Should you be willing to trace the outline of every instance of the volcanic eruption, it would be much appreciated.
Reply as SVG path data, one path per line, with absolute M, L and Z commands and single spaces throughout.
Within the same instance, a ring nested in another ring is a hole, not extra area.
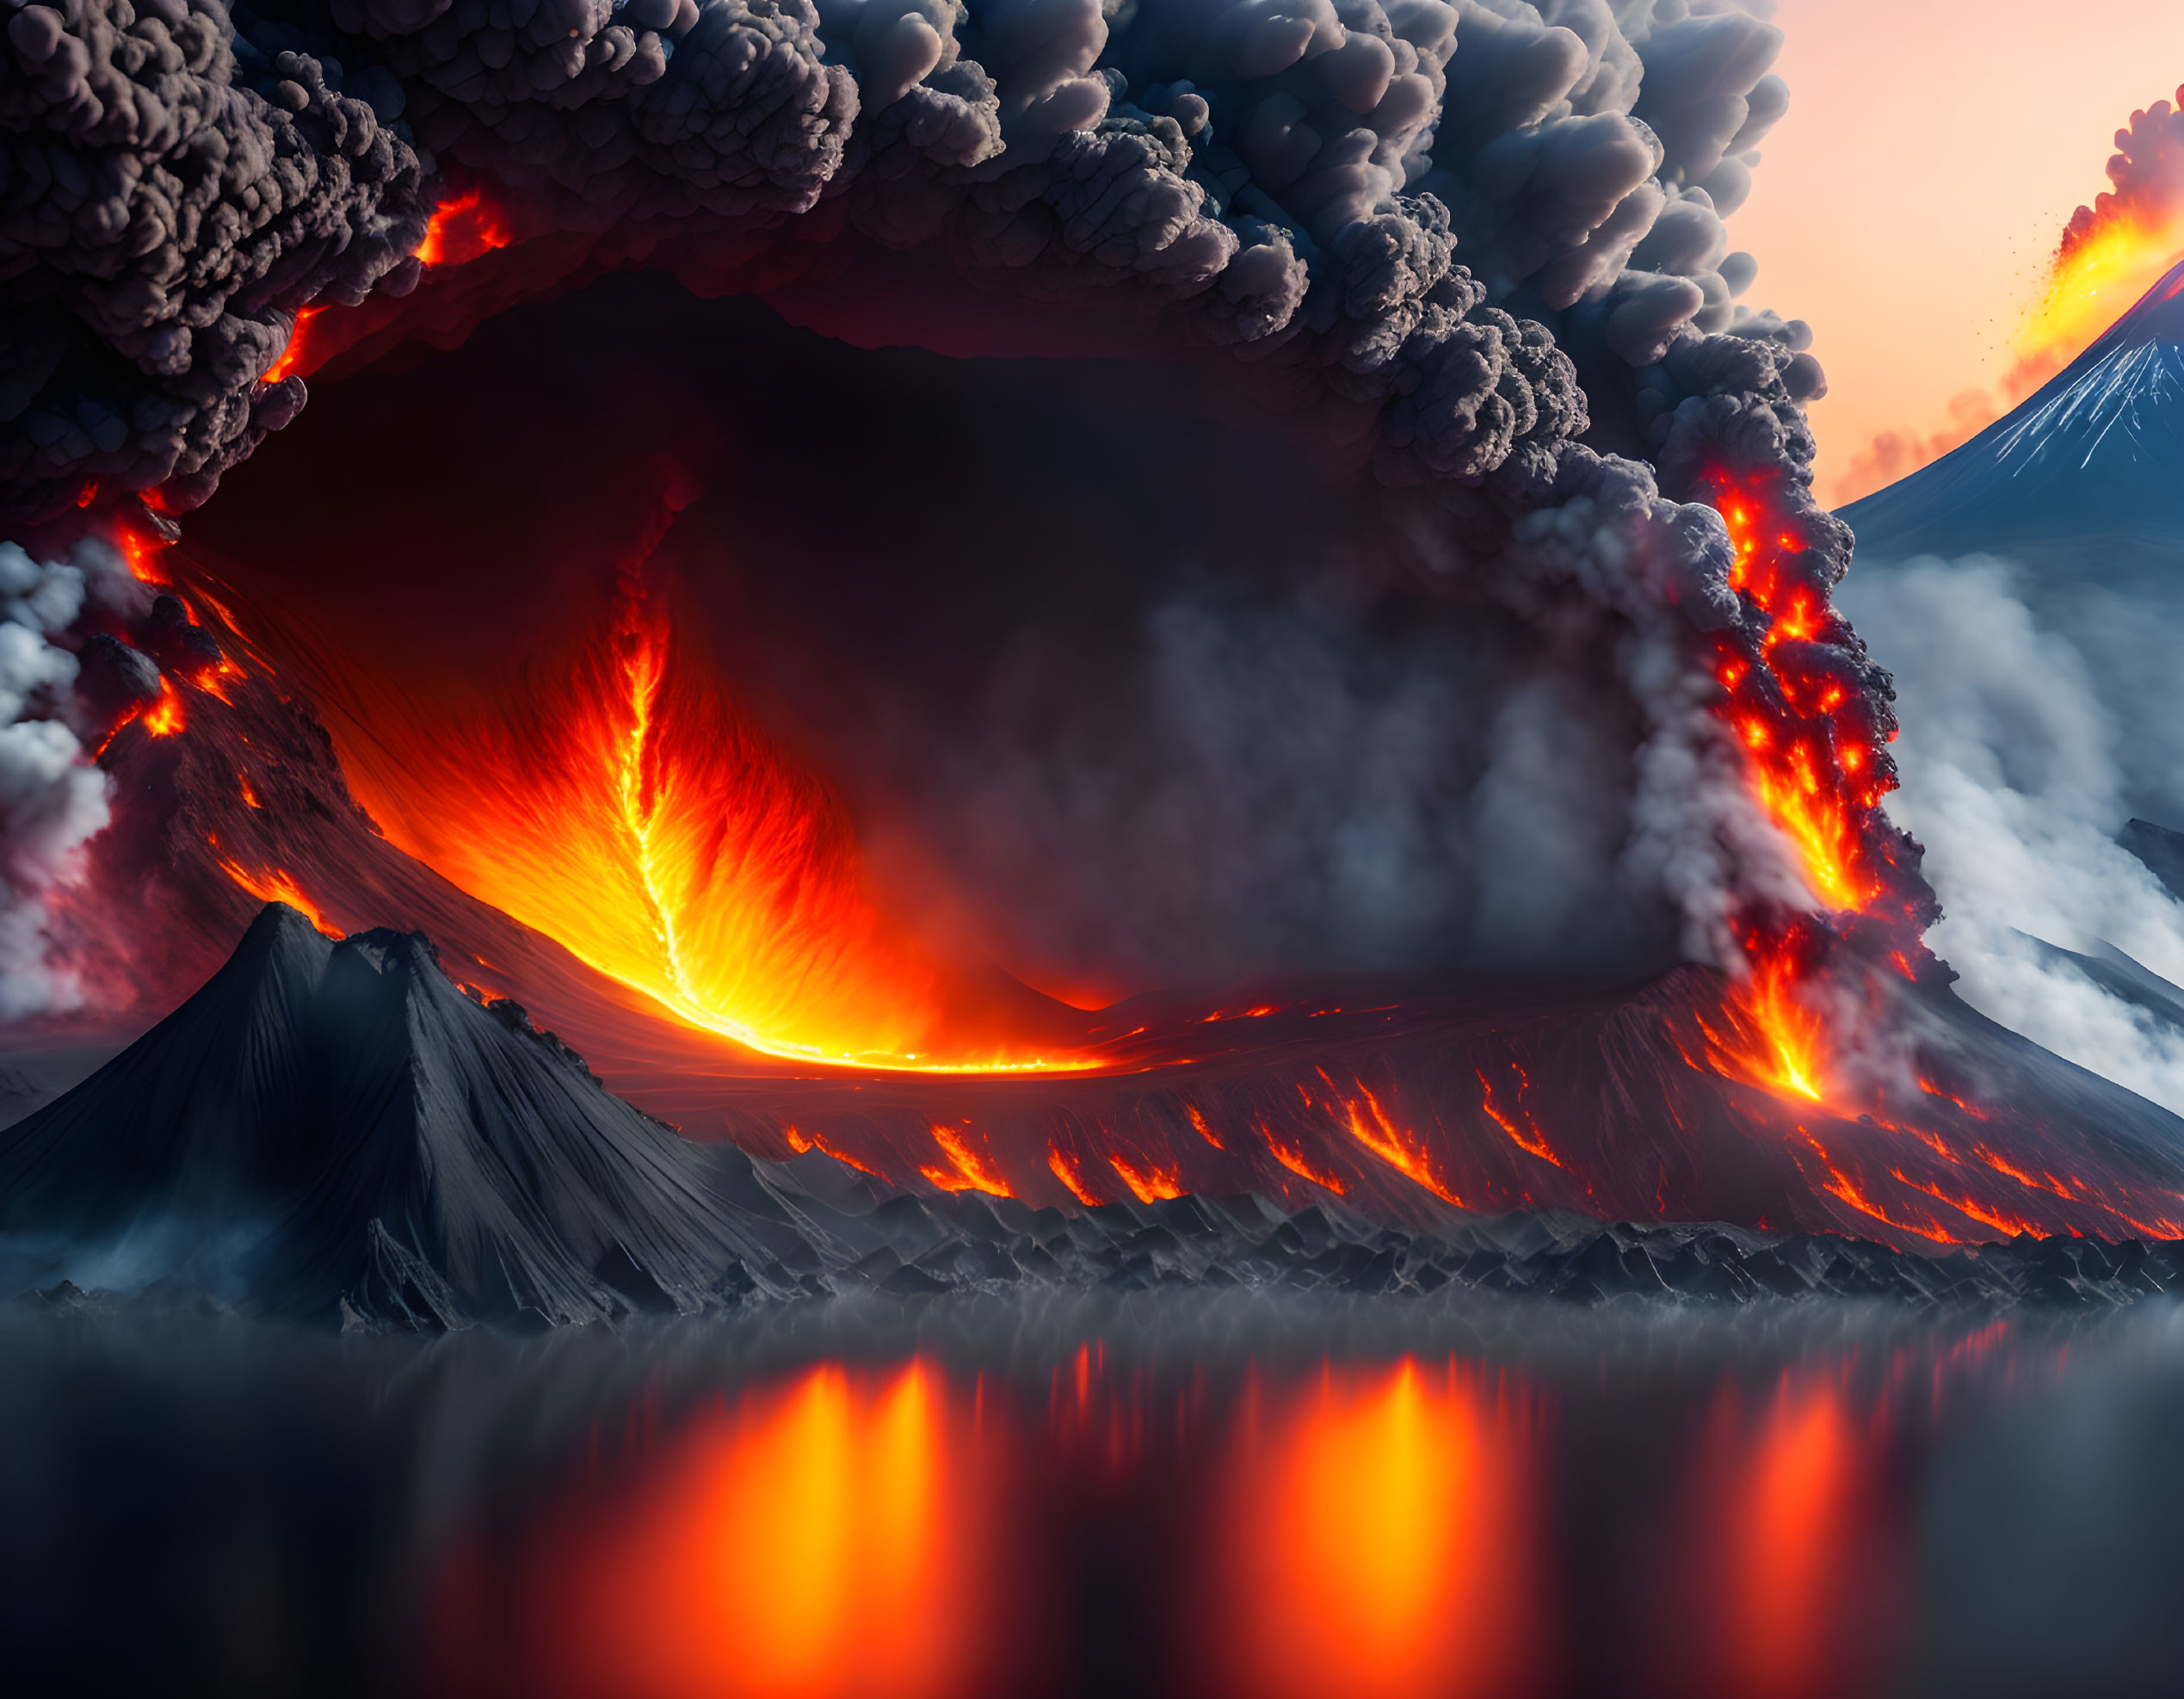
M 817 1152 L 895 1192 L 984 1195 L 1064 1211 L 1238 1192 L 1425 1228 L 1453 1208 L 1843 1232 L 1924 1250 L 2033 1232 L 2177 1237 L 2184 1206 L 2169 1116 L 1984 1024 L 1947 997 L 1917 844 L 1891 823 L 1892 685 L 1832 602 L 1853 539 L 1812 497 L 1805 402 L 1823 387 L 1805 325 L 1739 304 L 1757 269 L 1724 230 L 1785 101 L 1774 28 L 1728 4 L 1310 0 L 986 0 L 280 6 L 75 0 L 15 12 L 0 94 L 13 176 L 0 491 L 14 532 L 22 803 L 8 816 L 15 1013 L 143 1028 L 211 974 L 262 902 L 284 902 L 372 962 L 419 930 L 478 1000 L 520 999 L 640 1109 L 768 1160 Z M 114 1081 L 11 1136 L 24 1163 Z M 606 1307 L 589 1288 L 513 1306 L 563 1319 Z

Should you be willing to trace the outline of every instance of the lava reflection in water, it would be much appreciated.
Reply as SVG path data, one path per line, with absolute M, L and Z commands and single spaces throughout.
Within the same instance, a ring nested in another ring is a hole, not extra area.
M 1903 1444 L 1891 1394 L 1856 1397 L 1841 1365 L 1783 1371 L 1771 1389 L 1755 1392 L 1724 1378 L 1696 1430 L 1664 1530 L 1681 1560 L 1666 1566 L 1648 1666 L 1651 1692 L 1755 1699 L 1808 1699 L 1873 1690 L 1898 1652 L 1902 1625 L 1897 1617 L 1910 1531 L 1883 1489 L 1891 1464 Z
M 1426 1368 L 1407 1356 L 1391 1369 L 1325 1369 L 1316 1384 L 1273 1400 L 1255 1383 L 1238 1415 L 1226 1580 L 1231 1590 L 1215 1687 L 1243 1696 L 1345 1694 L 1362 1698 L 1533 1692 L 1545 1688 L 1535 1620 L 1539 1589 L 1530 1553 L 1529 1400 L 1502 1385 L 1498 1393 L 1466 1366 Z
M 804 1698 L 1190 1694 L 1193 1699 L 1442 1699 L 1459 1695 L 1674 1695 L 1687 1699 L 1813 1699 L 1883 1690 L 1903 1665 L 1917 1615 L 1916 1485 L 1961 1401 L 1990 1399 L 2008 1342 L 1994 1325 L 1885 1353 L 1829 1350 L 1772 1366 L 1520 1368 L 1458 1354 L 1169 1363 L 1089 1335 L 976 1371 L 922 1355 L 879 1368 L 809 1362 L 765 1379 L 672 1374 L 592 1424 L 574 1480 L 478 1518 L 439 1566 L 429 1638 L 435 1691 L 544 1699 Z
M 672 1699 L 688 1696 L 870 1696 L 872 1699 L 915 1699 L 977 1690 L 990 1641 L 983 1609 L 994 1592 L 986 1535 L 996 1447 L 987 1443 L 978 1413 L 925 1363 L 876 1378 L 830 1363 L 700 1411 L 664 1445 L 632 1427 L 633 1473 L 596 1468 L 547 1538 L 515 1563 L 514 1621 L 499 1626 L 488 1620 L 493 1595 L 473 1549 L 460 1549 L 449 1567 L 438 1625 L 448 1690 Z M 516 1628 L 506 1644 L 496 1627 Z

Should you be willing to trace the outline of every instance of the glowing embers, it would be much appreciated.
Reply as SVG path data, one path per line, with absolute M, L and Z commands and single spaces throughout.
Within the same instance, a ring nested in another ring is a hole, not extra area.
M 413 253 L 428 268 L 461 265 L 482 256 L 485 253 L 509 246 L 515 238 L 505 214 L 475 184 L 460 195 L 441 203 L 431 216 L 423 238 Z
M 1721 711 L 1736 733 L 1762 810 L 1791 842 L 1815 899 L 1835 911 L 1865 911 L 1884 895 L 1888 881 L 1877 810 L 1896 782 L 1857 679 L 1843 676 L 1844 655 L 1823 642 L 1831 621 L 1823 590 L 1806 581 L 1801 541 L 1782 525 L 1765 480 L 1738 481 L 1722 473 L 1712 480 L 1714 501 L 1728 528 L 1734 553 L 1730 584 L 1765 621 L 1755 650 L 1726 632 L 1718 637 L 1714 675 L 1724 695 Z
M 867 891 L 855 835 L 833 793 L 750 721 L 723 690 L 688 620 L 678 624 L 626 573 L 611 618 L 576 654 L 538 668 L 509 701 L 466 722 L 423 726 L 391 714 L 343 753 L 352 785 L 393 842 L 472 895 L 553 939 L 587 964 L 646 995 L 688 1023 L 780 1057 L 919 1071 L 1068 1066 L 1070 1060 L 1014 1036 L 1004 1011 L 937 962 L 880 911 Z
M 1464 1694 L 1501 1695 L 1540 1688 L 1531 1453 L 1534 1418 L 1527 1403 L 1454 1362 L 1428 1368 L 1407 1357 L 1390 1369 L 1333 1368 L 1278 1399 L 1247 1393 L 1231 1451 L 1233 1498 L 1223 1567 L 1228 1589 L 1213 1690 L 1261 1699 L 1339 1694 L 1361 1699 L 1433 1699 Z
M 1934 913 L 1924 883 L 1898 860 L 1902 841 L 1880 809 L 1897 782 L 1885 747 L 1893 725 L 1872 700 L 1854 645 L 1827 604 L 1827 578 L 1815 569 L 1799 531 L 1781 507 L 1778 474 L 1741 478 L 1717 470 L 1706 481 L 1727 528 L 1733 553 L 1729 581 L 1749 610 L 1745 627 L 1717 633 L 1713 674 L 1722 693 L 1717 710 L 1733 732 L 1758 806 L 1786 842 L 1816 905 L 1835 915 L 1861 917 L 1866 934 L 1907 978 L 1925 951 L 1918 936 Z M 1830 955 L 1830 926 L 1766 900 L 1751 902 L 1731 923 L 1747 969 L 1731 988 L 1728 1032 L 1706 1031 L 1710 1057 L 1720 1072 L 1811 1102 L 1825 1095 L 1826 1034 L 1807 992 Z
M 994 1649 L 996 1570 L 987 1537 L 1000 1440 L 935 1369 L 917 1362 L 893 1374 L 871 1375 L 824 1363 L 783 1384 L 750 1389 L 696 1416 L 664 1446 L 632 1432 L 635 1480 L 595 1471 L 585 1504 L 526 1566 L 519 1690 L 541 1695 L 618 1695 L 628 1699 L 940 1699 L 980 1687 L 980 1665 Z M 465 1643 L 490 1638 L 490 1601 L 468 1595 L 461 1560 L 451 1566 L 440 1616 L 451 1690 L 497 1690 L 508 1666 L 469 1668 Z

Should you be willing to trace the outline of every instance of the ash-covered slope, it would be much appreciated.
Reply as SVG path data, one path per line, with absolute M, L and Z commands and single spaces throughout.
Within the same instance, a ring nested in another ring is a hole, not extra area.
M 583 1052 L 615 1094 L 702 1141 L 737 1146 L 770 1180 L 796 1151 L 840 1157 L 886 1192 L 1000 1188 L 1033 1208 L 1254 1193 L 1285 1214 L 1325 1202 L 1383 1226 L 1437 1233 L 1451 1203 L 1476 1215 L 1564 1209 L 1603 1221 L 1732 1222 L 1751 1229 L 1837 1233 L 1920 1252 L 2035 1231 L 2110 1238 L 2184 1234 L 2184 1121 L 1993 1025 L 1939 988 L 1899 987 L 1885 1020 L 1924 1084 L 1909 1100 L 1811 1103 L 1770 1090 L 1755 1075 L 1767 1044 L 1735 1016 L 1723 975 L 1690 966 L 1642 985 L 1601 987 L 1556 983 L 1397 984 L 1371 977 L 1242 986 L 1226 996 L 1150 996 L 1079 1020 L 1104 1066 L 1079 1074 L 924 1075 L 794 1068 L 688 1027 L 429 871 L 370 829 L 306 708 L 282 700 L 262 659 L 244 651 L 249 676 L 217 694 L 191 691 L 188 731 L 165 738 L 126 727 L 105 759 L 139 804 L 130 831 L 108 831 L 94 851 L 102 890 L 139 892 L 128 905 L 82 903 L 71 926 L 112 930 L 117 914 L 159 912 L 168 961 L 145 987 L 171 1001 L 206 975 L 253 911 L 250 889 L 293 892 L 336 925 L 426 932 L 458 979 L 513 995 Z M 107 980 L 108 955 L 85 949 L 86 975 Z
M 0 1226 L 55 1256 L 100 1250 L 105 1261 L 239 1292 L 256 1307 L 302 1317 L 445 1325 L 475 1318 L 558 1323 L 613 1316 L 633 1308 L 694 1312 L 758 1291 L 784 1294 L 821 1263 L 825 1233 L 795 1217 L 737 1152 L 694 1146 L 608 1094 L 571 1053 L 506 1003 L 488 1006 L 463 995 L 441 971 L 422 936 L 375 930 L 333 944 L 293 909 L 273 904 L 262 911 L 225 967 L 170 1017 L 77 1090 L 0 1135 Z
M 1373 1294 L 1482 1292 L 1589 1301 L 1620 1295 L 1733 1303 L 1810 1295 L 1894 1298 L 1916 1302 L 2114 1303 L 2184 1287 L 2184 1245 L 2032 1236 L 1937 1258 L 1829 1234 L 1782 1234 L 1714 1226 L 1614 1226 L 1558 1209 L 1491 1216 L 1437 1204 L 1409 1227 L 1393 1227 L 1329 1201 L 1293 1211 L 1255 1195 L 1060 1208 L 980 1192 L 889 1187 L 813 1150 L 778 1165 L 689 1142 L 608 1094 L 577 1057 L 509 1004 L 481 1004 L 447 981 L 421 936 L 379 930 L 332 943 L 287 907 L 263 910 L 225 968 L 170 1019 L 78 1089 L 0 1135 L 0 1278 L 69 1314 L 103 1308 L 77 1281 L 160 1299 L 225 1294 L 258 1312 L 317 1323 L 434 1330 L 481 1321 L 532 1327 L 874 1288 L 900 1296 L 1050 1287 L 1237 1286 Z
M 2011 413 L 1934 464 L 1842 510 L 1858 536 L 1861 563 L 1995 549 L 2022 557 L 2047 547 L 2101 541 L 2133 565 L 2173 565 L 2184 560 L 2184 264 L 2178 265 L 2075 361 Z

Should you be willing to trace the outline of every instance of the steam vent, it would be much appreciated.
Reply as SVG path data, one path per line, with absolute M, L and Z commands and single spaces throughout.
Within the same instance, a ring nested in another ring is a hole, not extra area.
M 1843 372 L 1897 331 L 1782 316 L 1858 268 L 1900 272 L 1905 324 L 1969 315 L 1977 279 L 1920 298 L 1948 232 L 1881 233 L 1905 193 L 1835 149 L 1885 141 L 1924 195 L 2000 207 L 2015 188 L 1972 111 L 1890 108 L 1876 77 L 1965 82 L 1936 0 L 1856 21 L 1746 0 L 9 0 L 0 53 L 0 1662 L 29 1692 L 762 1699 L 2027 1694 L 2157 1690 L 2181 1657 L 2172 1421 L 2184 1406 L 2184 113 L 2160 100 L 2130 114 L 2098 195 L 2008 297 L 2023 322 L 1994 371 L 1959 374 L 1953 431 L 1854 442 Z M 2184 56 L 2174 18 L 2127 0 L 2113 20 L 2013 22 L 2026 67 Z M 2094 182 L 2107 84 L 2002 102 Z M 1746 252 L 1791 204 L 1831 257 Z

